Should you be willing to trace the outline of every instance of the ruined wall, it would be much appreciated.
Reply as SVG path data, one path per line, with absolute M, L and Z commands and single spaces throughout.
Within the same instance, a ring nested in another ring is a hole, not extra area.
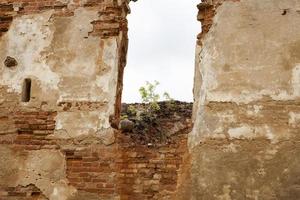
M 192 128 L 191 119 L 191 104 L 172 105 L 173 112 L 162 108 L 159 112 L 160 124 L 167 132 L 168 138 L 154 143 L 136 139 L 142 135 L 134 133 L 117 131 L 114 144 L 106 145 L 95 137 L 87 137 L 83 140 L 77 139 L 67 140 L 48 137 L 46 133 L 35 129 L 34 126 L 43 126 L 42 121 L 52 121 L 54 114 L 49 112 L 23 113 L 17 117 L 28 119 L 33 123 L 18 125 L 29 128 L 20 129 L 17 134 L 3 134 L 0 138 L 0 200 L 46 200 L 51 199 L 66 200 L 87 200 L 138 199 L 174 199 L 178 184 L 178 178 L 182 168 L 185 154 L 187 150 L 187 137 Z M 160 138 L 162 133 L 151 131 L 152 137 Z M 41 125 L 33 125 L 38 119 Z
M 296 0 L 207 0 L 198 6 L 200 11 L 198 18 L 203 24 L 203 32 L 199 36 L 196 59 L 195 95 L 194 116 L 194 128 L 189 136 L 190 160 L 189 173 L 185 176 L 189 179 L 183 181 L 183 191 L 181 199 L 300 199 L 300 174 L 299 115 L 300 111 L 299 102 L 299 67 L 300 45 L 299 41 L 300 23 L 300 2 Z
M 177 186 L 178 175 L 181 169 L 185 152 L 187 152 L 187 135 L 191 130 L 191 104 L 184 105 L 166 104 L 168 110 L 160 109 L 160 126 L 168 133 L 168 140 L 151 143 L 138 139 L 142 135 L 131 133 L 123 133 L 116 129 L 121 115 L 121 98 L 123 71 L 126 63 L 127 43 L 127 23 L 126 16 L 129 12 L 128 0 L 104 0 L 98 1 L 90 0 L 68 1 L 52 0 L 46 1 L 26 0 L 0 1 L 0 171 L 0 200 L 96 200 L 173 199 Z M 162 133 L 152 126 L 144 137 L 160 138 Z
M 0 155 L 0 199 L 7 199 L 98 199 L 103 196 L 107 199 L 114 199 L 120 197 L 116 192 L 112 192 L 107 195 L 107 188 L 116 190 L 115 185 L 108 186 L 115 172 L 112 167 L 108 173 L 101 174 L 107 184 L 99 188 L 98 192 L 86 190 L 78 193 L 81 188 L 68 179 L 70 175 L 70 162 L 73 158 L 69 152 L 87 151 L 97 144 L 96 148 L 113 154 L 114 147 L 106 147 L 115 142 L 115 128 L 120 116 L 123 69 L 126 62 L 127 40 L 127 22 L 126 17 L 129 11 L 127 0 L 105 0 L 101 1 L 85 0 L 80 1 L 58 0 L 39 1 L 33 0 L 0 0 L 0 142 L 1 146 Z M 87 154 L 87 161 L 92 157 Z
M 219 199 L 223 200 L 238 199 L 274 199 L 287 200 L 300 199 L 300 150 L 299 139 L 300 103 L 299 99 L 300 27 L 300 2 L 295 0 L 204 0 L 198 7 L 200 11 L 198 18 L 202 23 L 202 32 L 198 37 L 196 56 L 195 81 L 194 93 L 195 97 L 193 121 L 194 127 L 188 138 L 189 150 L 187 154 L 187 137 L 191 124 L 187 116 L 181 118 L 186 122 L 180 125 L 163 113 L 166 128 L 174 132 L 167 144 L 139 144 L 134 136 L 114 131 L 120 118 L 123 69 L 126 62 L 127 40 L 127 15 L 129 11 L 127 0 L 77 0 L 50 0 L 46 1 L 26 0 L 0 0 L 0 200 L 47 200 L 152 199 L 184 199 L 199 200 Z M 26 83 L 26 79 L 31 79 L 30 98 L 26 102 Z
M 122 82 L 122 72 L 125 64 L 127 43 L 127 25 L 126 16 L 128 12 L 128 1 L 105 1 L 101 2 L 87 1 L 56 1 L 10 1 L 1 3 L 1 26 L 7 26 L 1 29 L 0 51 L 0 84 L 6 94 L 2 92 L 2 101 L 6 100 L 8 95 L 13 94 L 14 108 L 21 110 L 45 110 L 57 111 L 55 133 L 56 137 L 64 138 L 77 137 L 96 133 L 100 131 L 107 131 L 110 127 L 110 116 L 112 121 L 117 120 L 119 115 L 121 82 Z M 22 89 L 25 79 L 31 79 L 31 99 L 28 103 L 21 102 Z

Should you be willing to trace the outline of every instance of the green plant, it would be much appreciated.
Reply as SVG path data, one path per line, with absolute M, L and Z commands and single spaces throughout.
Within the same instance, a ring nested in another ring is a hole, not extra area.
M 160 96 L 156 91 L 157 86 L 160 84 L 158 81 L 154 81 L 154 83 L 149 83 L 151 82 L 147 81 L 145 86 L 140 87 L 139 91 L 141 96 L 142 102 L 147 104 L 149 105 L 147 110 L 151 112 L 152 111 L 159 111 L 160 109 L 158 102 L 160 100 Z M 172 105 L 174 103 L 174 99 L 166 92 L 165 93 L 164 91 L 163 96 L 166 101 L 168 101 L 168 104 Z
M 128 108 L 128 110 L 129 114 L 134 116 L 138 113 L 137 112 L 136 108 L 132 105 L 131 104 Z
M 156 111 L 160 110 L 160 108 L 158 104 L 159 98 L 160 100 L 160 95 L 156 93 L 156 89 L 159 84 L 161 84 L 157 81 L 153 81 L 155 82 L 153 84 L 147 81 L 145 86 L 142 86 L 139 90 L 142 100 L 143 103 L 149 104 L 149 107 L 150 111 Z

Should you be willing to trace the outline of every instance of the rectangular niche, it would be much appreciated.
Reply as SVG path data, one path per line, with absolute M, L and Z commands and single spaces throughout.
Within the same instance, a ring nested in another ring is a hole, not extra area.
M 29 102 L 31 97 L 31 79 L 27 78 L 26 78 L 23 83 L 22 94 L 22 102 Z

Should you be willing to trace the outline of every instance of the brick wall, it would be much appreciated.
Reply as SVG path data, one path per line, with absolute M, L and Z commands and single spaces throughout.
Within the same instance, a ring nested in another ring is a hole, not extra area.
M 117 180 L 116 158 L 118 154 L 117 150 L 116 145 L 108 146 L 108 147 L 101 145 L 95 145 L 88 147 L 84 147 L 79 150 L 67 150 L 65 151 L 67 162 L 67 177 L 71 185 L 78 189 L 79 191 L 83 191 L 96 194 L 103 199 L 113 199 L 118 196 L 116 188 Z
M 12 91 L 7 85 L 0 85 L 0 145 L 8 147 L 19 155 L 24 155 L 25 160 L 28 153 L 43 149 L 54 150 L 58 150 L 66 157 L 66 177 L 69 181 L 69 185 L 82 192 L 84 198 L 88 198 L 83 192 L 94 194 L 102 199 L 113 199 L 118 196 L 116 189 L 117 178 L 116 174 L 117 172 L 115 160 L 117 153 L 117 145 L 106 146 L 100 143 L 93 145 L 95 138 L 88 142 L 83 144 L 77 140 L 54 139 L 53 136 L 55 128 L 57 113 L 61 111 L 73 112 L 82 110 L 89 111 L 102 110 L 103 102 L 76 101 L 64 102 L 58 102 L 55 108 L 48 106 L 48 102 L 40 101 L 36 104 L 32 105 L 21 103 L 21 95 Z M 113 123 L 118 123 L 120 112 L 123 69 L 126 63 L 127 43 L 127 21 L 126 16 L 129 10 L 127 1 L 121 1 L 111 0 L 105 1 L 99 0 L 75 1 L 43 0 L 39 1 L 35 0 L 0 0 L 0 38 L 8 31 L 13 20 L 18 17 L 25 15 L 44 12 L 48 10 L 54 10 L 54 14 L 50 18 L 57 18 L 65 16 L 73 16 L 76 9 L 82 7 L 92 10 L 96 10 L 99 15 L 98 19 L 91 22 L 93 29 L 89 34 L 93 36 L 103 39 L 114 37 L 118 37 L 118 46 L 119 52 L 117 90 L 115 108 L 115 116 L 111 118 Z M 5 183 L 0 188 L 0 200 L 25 200 L 46 199 L 35 185 L 11 187 L 6 187 Z M 2 176 L 3 169 L 0 165 L 0 179 Z
M 56 15 L 61 16 L 68 16 L 73 15 L 74 10 L 79 7 L 91 7 L 96 8 L 101 12 L 101 16 L 99 20 L 93 22 L 94 31 L 90 34 L 104 37 L 115 36 L 119 35 L 120 30 L 127 30 L 127 23 L 126 16 L 122 16 L 122 8 L 127 7 L 124 3 L 123 7 L 118 6 L 118 1 L 102 1 L 88 0 L 83 2 L 79 1 L 74 1 L 71 5 L 67 0 L 65 4 L 61 1 L 55 0 L 40 1 L 32 0 L 8 0 L 6 1 L 0 1 L 0 38 L 3 33 L 8 31 L 10 23 L 11 23 L 14 17 L 20 15 L 36 13 L 52 9 L 56 10 Z
M 46 200 L 47 198 L 42 194 L 40 190 L 33 185 L 28 185 L 30 186 L 22 187 L 20 186 L 16 187 L 0 188 L 0 200 Z
M 93 194 L 102 199 L 120 199 L 124 200 L 145 199 L 172 199 L 172 195 L 176 192 L 178 179 L 184 156 L 187 151 L 187 135 L 191 130 L 190 117 L 184 116 L 180 121 L 186 121 L 185 127 L 173 135 L 166 141 L 159 143 L 144 144 L 139 141 L 129 133 L 116 132 L 116 142 L 112 145 L 106 146 L 94 139 L 86 144 L 78 140 L 57 140 L 50 137 L 54 130 L 56 112 L 48 112 L 44 111 L 34 112 L 25 112 L 19 111 L 14 113 L 12 119 L 16 129 L 14 133 L 4 134 L 0 135 L 0 144 L 9 146 L 17 153 L 25 156 L 28 152 L 43 149 L 50 149 L 60 150 L 66 158 L 66 177 L 70 185 L 77 189 L 82 195 L 88 199 L 84 194 Z M 0 200 L 24 200 L 47 199 L 35 185 L 30 185 L 26 187 L 0 187 Z M 164 119 L 164 123 L 169 127 L 172 119 Z
M 166 144 L 155 144 L 152 146 L 137 144 L 128 136 L 120 135 L 118 138 L 119 152 L 120 156 L 118 159 L 117 163 L 119 171 L 118 176 L 118 189 L 121 195 L 121 200 L 160 199 L 170 199 L 176 190 L 178 175 L 183 161 L 183 157 L 187 150 L 187 135 L 188 131 L 187 130 L 176 135 Z
M 5 85 L 0 85 L 0 145 L 7 147 L 17 155 L 21 155 L 26 163 L 26 156 L 33 152 L 45 149 L 51 151 L 55 150 L 61 152 L 66 161 L 66 177 L 59 177 L 67 180 L 69 186 L 79 191 L 80 199 L 88 200 L 97 198 L 106 199 L 168 199 L 176 191 L 178 175 L 184 154 L 187 150 L 186 144 L 187 134 L 190 130 L 190 122 L 186 122 L 186 129 L 174 134 L 167 143 L 141 144 L 128 134 L 116 132 L 116 140 L 114 144 L 106 146 L 97 138 L 79 138 L 66 139 L 54 137 L 56 120 L 59 112 L 92 111 L 101 110 L 103 102 L 76 101 L 64 102 L 57 102 L 57 105 L 53 106 L 44 101 L 38 101 L 34 104 L 25 104 L 21 102 L 21 95 Z M 39 13 L 49 10 L 54 10 L 53 18 L 58 18 L 62 16 L 73 16 L 77 7 L 85 7 L 99 12 L 99 18 L 92 22 L 93 29 L 89 34 L 104 39 L 119 36 L 118 49 L 118 74 L 115 109 L 115 115 L 111 119 L 112 126 L 116 127 L 121 113 L 121 97 L 123 72 L 126 60 L 128 38 L 127 37 L 127 24 L 126 15 L 129 11 L 126 0 L 121 6 L 118 1 L 114 0 L 101 1 L 103 0 L 71 1 L 73 2 L 54 0 L 41 1 L 33 0 L 0 0 L 0 37 L 8 31 L 14 18 L 24 15 Z M 18 182 L 15 186 L 0 185 L 0 200 L 42 200 L 47 199 L 37 185 L 20 186 Z M 167 119 L 166 123 L 170 126 L 173 122 Z M 0 179 L 3 174 L 0 165 Z
M 78 0 L 74 1 L 44 0 L 39 1 L 35 0 L 0 0 L 0 37 L 9 30 L 12 21 L 16 18 L 24 15 L 41 13 L 46 11 L 53 10 L 54 12 L 51 17 L 51 19 L 68 16 L 74 16 L 75 9 L 84 8 L 97 11 L 99 16 L 97 20 L 92 21 L 93 29 L 89 34 L 89 35 L 103 39 L 103 40 L 114 37 L 118 37 L 118 72 L 116 96 L 115 113 L 112 117 L 112 123 L 117 124 L 119 119 L 121 106 L 121 95 L 123 84 L 123 73 L 126 63 L 126 59 L 128 42 L 127 31 L 128 31 L 127 24 L 128 23 L 126 17 L 129 12 L 128 1 L 124 0 L 120 1 L 114 0 L 102 1 L 104 0 L 83 0 L 85 1 Z M 14 101 L 16 102 L 15 108 L 23 107 L 17 102 L 20 100 L 20 96 L 12 93 L 15 97 Z M 7 95 L 5 89 L 0 88 L 1 93 L 3 97 Z M 98 103 L 96 102 L 75 102 L 80 104 L 84 103 L 89 104 Z M 36 107 L 37 108 L 30 108 L 31 111 L 40 111 L 40 108 Z M 46 106 L 48 102 L 39 102 L 41 107 L 45 104 Z M 59 102 L 60 105 L 66 102 Z M 0 123 L 0 132 L 2 129 Z M 5 106 L 10 108 L 10 105 Z M 76 110 L 74 105 L 74 110 Z

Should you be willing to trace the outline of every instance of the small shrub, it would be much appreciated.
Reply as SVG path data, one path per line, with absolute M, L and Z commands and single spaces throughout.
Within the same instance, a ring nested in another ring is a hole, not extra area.
M 159 84 L 158 80 L 157 82 L 156 80 L 153 84 L 147 81 L 146 84 L 146 86 L 142 86 L 139 90 L 141 97 L 143 103 L 148 104 L 149 104 L 149 111 L 159 111 L 160 109 L 159 105 L 158 104 L 159 98 L 160 100 L 160 95 L 156 93 L 156 89 Z
M 131 104 L 128 108 L 128 113 L 131 115 L 135 116 L 137 113 L 137 112 L 136 108 L 132 105 Z

